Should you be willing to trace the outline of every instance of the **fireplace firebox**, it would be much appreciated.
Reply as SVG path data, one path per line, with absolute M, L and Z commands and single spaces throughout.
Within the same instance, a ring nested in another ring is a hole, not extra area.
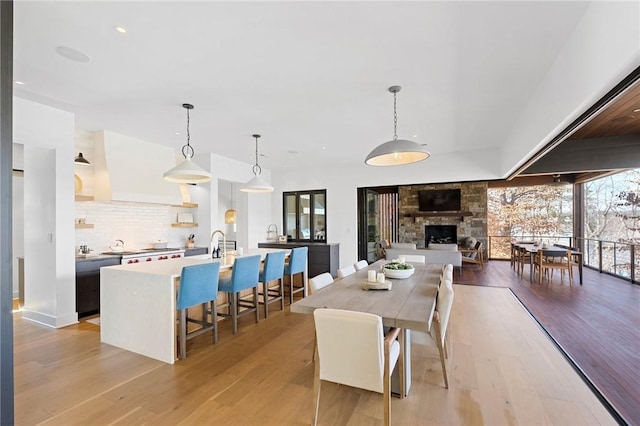
M 425 225 L 425 247 L 427 247 L 431 244 L 457 244 L 457 225 Z

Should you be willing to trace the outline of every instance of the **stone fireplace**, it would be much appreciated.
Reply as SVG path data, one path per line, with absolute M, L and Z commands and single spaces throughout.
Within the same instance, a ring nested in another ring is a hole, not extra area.
M 428 247 L 430 243 L 439 244 L 457 244 L 457 225 L 425 225 L 425 247 Z

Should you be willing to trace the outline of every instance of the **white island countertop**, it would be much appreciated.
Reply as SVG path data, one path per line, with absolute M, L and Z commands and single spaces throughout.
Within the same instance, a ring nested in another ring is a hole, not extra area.
M 173 364 L 177 356 L 176 325 L 176 288 L 183 267 L 210 262 L 220 262 L 222 259 L 211 259 L 209 255 L 197 255 L 184 258 L 171 259 L 149 262 L 111 266 L 101 268 L 100 305 L 101 331 L 101 342 L 109 344 L 156 359 Z M 269 252 L 282 251 L 282 249 L 248 249 L 242 257 L 259 254 L 264 259 Z M 234 257 L 229 255 L 226 263 L 221 264 L 221 271 L 231 271 Z

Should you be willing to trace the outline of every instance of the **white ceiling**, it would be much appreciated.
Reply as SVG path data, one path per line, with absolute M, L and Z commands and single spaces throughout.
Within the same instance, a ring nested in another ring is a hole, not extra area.
M 26 84 L 13 86 L 16 95 L 74 112 L 77 128 L 91 131 L 105 129 L 180 149 L 185 142 L 186 112 L 180 105 L 185 102 L 196 105 L 191 114 L 191 142 L 197 153 L 213 152 L 242 161 L 253 162 L 254 142 L 250 135 L 260 132 L 261 165 L 270 169 L 313 165 L 362 163 L 367 153 L 393 135 L 393 97 L 386 89 L 393 84 L 404 87 L 398 95 L 398 137 L 426 143 L 432 153 L 494 148 L 505 144 L 511 128 L 586 9 L 588 3 L 580 2 L 182 2 L 44 2 L 20 1 L 15 3 L 14 78 Z M 55 53 L 59 45 L 81 50 L 92 59 L 88 63 L 73 62 Z M 128 28 L 126 36 L 113 31 L 115 24 Z

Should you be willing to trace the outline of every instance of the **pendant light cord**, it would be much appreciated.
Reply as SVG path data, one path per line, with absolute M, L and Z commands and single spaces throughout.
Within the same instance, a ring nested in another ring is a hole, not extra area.
M 255 146 L 255 162 L 256 162 L 252 169 L 255 176 L 259 176 L 261 173 L 261 168 L 258 163 L 258 137 L 259 139 L 261 135 L 255 134 L 252 136 L 256 139 Z
M 182 153 L 185 158 L 192 158 L 195 153 L 194 149 L 190 146 L 190 117 L 189 110 L 195 108 L 190 104 L 183 104 L 183 106 L 187 111 L 187 122 L 186 126 L 187 136 L 187 144 L 182 147 Z
M 393 92 L 394 100 L 394 134 L 393 139 L 394 141 L 398 139 L 397 132 L 397 113 L 396 109 L 397 105 L 397 92 L 395 91 Z

